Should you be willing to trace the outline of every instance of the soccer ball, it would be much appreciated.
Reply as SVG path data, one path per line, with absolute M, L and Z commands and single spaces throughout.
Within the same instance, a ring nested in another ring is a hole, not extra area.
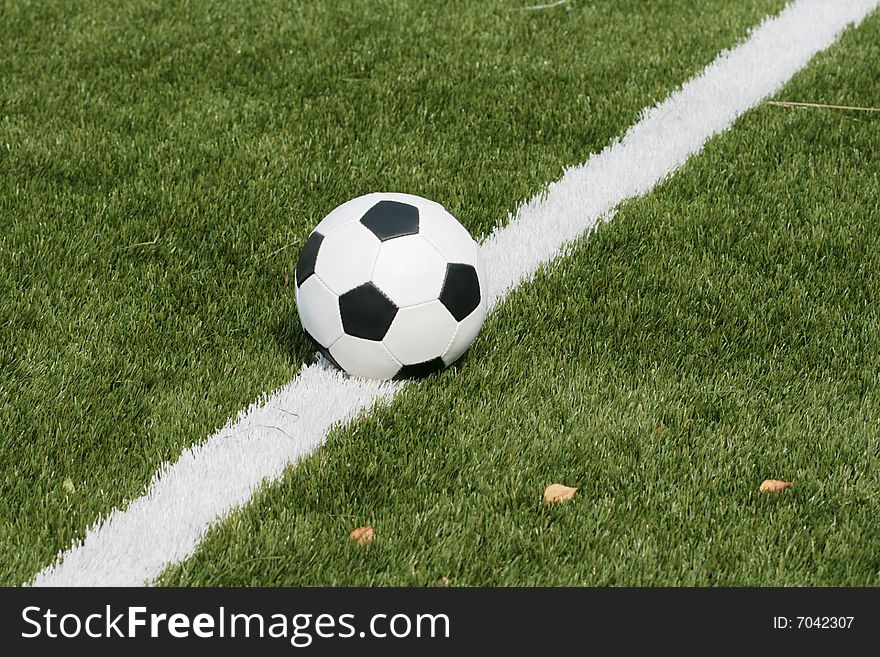
M 462 225 L 438 203 L 413 195 L 394 193 L 373 193 L 350 200 L 336 208 L 319 223 L 303 246 L 296 268 L 296 295 L 298 311 L 303 328 L 328 360 L 351 375 L 377 379 L 399 379 L 424 377 L 453 363 L 468 349 L 482 325 L 487 312 L 487 280 L 476 242 Z

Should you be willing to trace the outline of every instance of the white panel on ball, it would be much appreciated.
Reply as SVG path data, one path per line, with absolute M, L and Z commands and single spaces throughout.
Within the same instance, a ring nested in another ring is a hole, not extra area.
M 391 239 L 383 242 L 379 252 L 372 278 L 374 284 L 399 307 L 403 307 L 423 303 L 437 299 L 442 289 L 446 270 L 446 262 L 434 247 L 419 235 L 412 235 Z
M 389 379 L 395 376 L 402 366 L 389 352 L 382 343 L 343 334 L 329 349 L 330 353 L 339 365 L 351 375 L 377 379 Z
M 317 275 L 310 275 L 297 290 L 297 306 L 301 322 L 305 330 L 324 347 L 331 345 L 344 333 L 340 315 L 337 295 L 333 292 L 321 281 Z
M 368 229 L 358 222 L 354 222 L 345 225 L 326 236 L 319 249 L 315 266 L 315 270 L 328 287 L 339 296 L 369 280 L 381 243 Z
M 440 301 L 434 301 L 420 305 L 400 309 L 394 319 L 383 341 L 390 352 L 405 365 L 421 363 L 441 356 L 454 336 L 457 325 L 456 321 Z
M 371 193 L 348 201 L 339 206 L 329 213 L 318 225 L 314 230 L 318 232 L 326 237 L 335 230 L 342 227 L 344 225 L 358 221 L 363 214 L 378 201 L 382 199 L 383 195 L 378 193 Z
M 474 252 L 475 242 L 468 231 L 450 214 L 438 205 L 438 208 L 425 210 L 420 215 L 419 233 L 435 246 L 447 262 L 474 265 L 475 261 Z
M 481 302 L 473 312 L 458 323 L 454 338 L 442 356 L 444 362 L 447 366 L 452 364 L 466 351 L 473 341 L 478 333 L 486 317 L 486 309 L 485 304 Z

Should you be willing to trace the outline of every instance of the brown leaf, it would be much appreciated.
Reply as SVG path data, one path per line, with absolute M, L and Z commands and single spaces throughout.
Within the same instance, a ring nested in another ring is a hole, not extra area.
M 560 484 L 556 483 L 548 485 L 544 492 L 544 504 L 558 503 L 562 503 L 565 501 L 571 500 L 578 489 Z
M 285 273 L 283 278 L 285 287 L 286 286 L 289 286 L 290 279 L 288 274 L 286 273 Z
M 764 493 L 767 492 L 773 493 L 781 491 L 793 485 L 792 483 L 778 480 L 769 479 L 762 482 L 759 488 L 760 492 Z
M 359 527 L 353 530 L 350 534 L 349 538 L 357 542 L 361 546 L 372 543 L 374 539 L 374 529 L 368 525 L 367 526 Z
M 448 587 L 450 583 L 450 579 L 446 576 L 442 576 L 438 582 L 438 586 L 441 587 Z

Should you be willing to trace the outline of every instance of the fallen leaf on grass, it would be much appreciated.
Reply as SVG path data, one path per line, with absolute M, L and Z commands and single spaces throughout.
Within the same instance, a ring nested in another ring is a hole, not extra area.
M 778 492 L 793 485 L 792 483 L 778 480 L 769 479 L 762 482 L 759 488 L 760 492 Z
M 556 483 L 548 485 L 544 492 L 544 504 L 561 503 L 565 501 L 571 500 L 578 489 L 560 484 Z
M 68 493 L 74 493 L 76 489 L 74 482 L 69 478 L 65 478 L 62 482 L 62 488 Z
M 368 525 L 369 526 L 358 527 L 351 532 L 349 538 L 357 542 L 361 546 L 372 543 L 374 539 L 374 531 L 372 527 Z
M 290 279 L 288 274 L 286 272 L 283 277 L 284 284 L 285 286 L 289 286 Z

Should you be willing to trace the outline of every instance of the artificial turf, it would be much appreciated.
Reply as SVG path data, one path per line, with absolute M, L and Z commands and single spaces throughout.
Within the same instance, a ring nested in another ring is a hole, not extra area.
M 521 2 L 416 2 L 285 3 L 269 0 L 244 5 L 212 2 L 5 3 L 0 25 L 0 353 L 0 584 L 23 583 L 109 509 L 141 493 L 157 467 L 217 428 L 255 398 L 287 381 L 313 353 L 296 322 L 292 288 L 283 283 L 310 228 L 334 205 L 356 194 L 382 189 L 416 192 L 442 201 L 477 235 L 489 230 L 521 201 L 624 131 L 643 107 L 661 98 L 783 4 L 781 0 L 744 2 L 574 2 L 546 11 L 520 11 Z M 691 409 L 738 397 L 736 380 L 713 396 L 697 374 L 721 376 L 711 352 L 683 351 L 683 334 L 718 340 L 681 299 L 685 289 L 706 313 L 717 310 L 684 263 L 678 277 L 664 278 L 674 261 L 642 262 L 651 243 L 638 243 L 645 230 L 672 232 L 688 213 L 650 219 L 649 206 L 631 205 L 569 260 L 515 295 L 489 321 L 471 357 L 453 372 L 408 389 L 398 403 L 350 430 L 336 433 L 324 449 L 214 534 L 194 560 L 168 577 L 168 582 L 329 583 L 434 581 L 434 571 L 470 584 L 585 581 L 594 564 L 580 542 L 570 546 L 583 572 L 547 558 L 548 537 L 572 531 L 577 519 L 541 509 L 534 488 L 552 476 L 582 487 L 577 504 L 593 498 L 585 475 L 613 471 L 614 460 L 653 454 L 631 429 L 653 421 L 659 407 L 669 459 L 681 448 L 675 422 L 699 424 Z M 855 392 L 830 405 L 841 379 L 831 372 L 826 397 L 792 394 L 806 415 L 830 404 L 824 428 L 870 436 L 870 409 L 852 408 Z M 751 382 L 765 393 L 730 424 L 747 434 L 756 416 L 788 417 L 784 367 Z M 798 367 L 821 367 L 832 354 L 846 364 L 855 334 L 840 331 L 803 343 Z M 604 522 L 596 534 L 643 540 L 648 563 L 651 543 L 634 513 Z M 353 554 L 342 537 L 359 519 L 377 524 L 377 549 Z M 663 509 L 663 491 L 676 490 L 675 471 L 652 466 L 657 478 L 641 493 L 642 505 Z M 864 134 L 839 153 L 842 175 L 857 175 L 872 144 Z M 846 267 L 870 257 L 864 233 L 841 233 Z M 622 282 L 640 272 L 676 289 L 662 301 Z M 833 68 L 804 92 L 833 101 L 842 82 Z M 834 201 L 813 181 L 788 200 L 810 205 Z M 719 157 L 711 174 L 737 186 L 736 161 Z M 842 101 L 869 100 L 870 76 L 865 70 Z M 657 573 L 678 552 L 655 542 Z M 743 454 L 730 446 L 721 463 L 745 469 Z M 781 216 L 772 193 L 759 217 Z M 733 334 L 738 354 L 758 333 Z M 755 248 L 784 237 L 768 231 L 755 237 Z M 855 207 L 853 199 L 841 197 L 835 216 Z M 538 525 L 524 523 L 523 504 L 541 520 Z M 856 547 L 859 530 L 854 519 L 845 526 Z M 803 313 L 825 322 L 803 296 Z M 853 305 L 845 331 L 859 327 Z M 871 230 L 853 216 L 848 230 Z M 859 37 L 854 58 L 871 46 Z M 771 326 L 788 326 L 780 309 Z M 685 540 L 679 552 L 699 555 Z
M 166 572 L 161 584 L 206 585 L 880 585 L 880 298 L 879 116 L 827 110 L 794 110 L 764 105 L 752 111 L 649 196 L 625 203 L 614 219 L 509 297 L 492 315 L 464 365 L 407 388 L 391 403 L 348 428 L 334 432 L 323 447 L 208 535 L 194 557 Z M 804 69 L 778 98 L 876 107 L 880 87 L 873 64 L 880 59 L 880 15 L 876 14 Z M 540 494 L 551 481 L 580 487 L 572 502 L 545 508 Z M 347 539 L 350 530 L 366 523 L 375 527 L 375 543 L 364 549 Z M 757 492 L 763 478 L 791 480 L 792 488 L 774 496 Z

